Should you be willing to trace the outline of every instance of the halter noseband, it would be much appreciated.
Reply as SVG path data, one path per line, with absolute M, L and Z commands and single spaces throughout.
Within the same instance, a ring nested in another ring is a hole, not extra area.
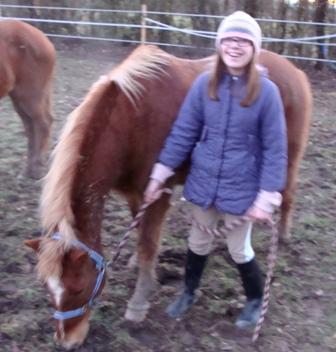
M 82 307 L 77 309 L 64 312 L 59 311 L 55 311 L 53 315 L 54 318 L 60 320 L 64 320 L 76 317 L 82 315 L 87 309 L 92 307 L 95 302 L 94 298 L 99 289 L 106 269 L 107 263 L 101 255 L 95 251 L 91 249 L 81 242 L 79 241 L 72 241 L 70 245 L 79 247 L 88 252 L 88 256 L 96 263 L 96 268 L 98 272 L 97 281 L 96 279 L 96 284 L 91 295 L 89 302 Z M 61 240 L 62 238 L 61 233 L 56 233 L 51 237 L 56 240 Z

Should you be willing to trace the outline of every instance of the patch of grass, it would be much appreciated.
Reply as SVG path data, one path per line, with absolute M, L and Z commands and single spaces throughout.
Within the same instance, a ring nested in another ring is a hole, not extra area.
M 37 298 L 37 292 L 34 290 L 30 289 L 26 289 L 22 291 L 23 295 L 23 297 L 24 295 L 27 299 L 32 300 Z
M 124 330 L 119 330 L 121 331 L 117 331 L 116 334 L 117 343 L 128 343 L 132 340 L 133 340 L 131 336 L 130 336 L 128 331 Z
M 334 220 L 327 217 L 323 218 L 320 217 L 312 214 L 313 215 L 308 215 L 301 218 L 300 222 L 304 224 L 305 229 L 314 229 L 314 232 L 316 229 L 320 229 L 331 228 L 333 225 Z

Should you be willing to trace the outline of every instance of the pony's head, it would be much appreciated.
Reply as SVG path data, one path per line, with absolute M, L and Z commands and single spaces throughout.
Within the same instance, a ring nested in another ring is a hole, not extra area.
M 46 237 L 25 241 L 25 244 L 37 252 L 38 256 L 38 262 L 37 269 L 40 280 L 44 283 L 50 293 L 55 311 L 54 315 L 56 326 L 55 340 L 63 347 L 70 350 L 82 344 L 87 334 L 89 327 L 89 314 L 95 298 L 101 291 L 105 282 L 105 263 L 101 255 L 94 251 L 90 251 L 87 247 L 80 242 L 73 243 L 69 249 L 62 239 L 56 235 L 52 238 Z

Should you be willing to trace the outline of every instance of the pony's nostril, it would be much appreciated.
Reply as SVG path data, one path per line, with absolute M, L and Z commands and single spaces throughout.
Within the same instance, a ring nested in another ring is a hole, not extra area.
M 55 340 L 57 343 L 59 345 L 57 346 L 62 348 L 62 350 L 67 351 L 73 351 L 77 349 L 81 346 L 81 343 L 69 343 L 65 341 L 62 342 L 56 339 Z
M 67 350 L 71 351 L 75 350 L 79 348 L 81 344 L 80 343 L 76 343 L 74 344 Z

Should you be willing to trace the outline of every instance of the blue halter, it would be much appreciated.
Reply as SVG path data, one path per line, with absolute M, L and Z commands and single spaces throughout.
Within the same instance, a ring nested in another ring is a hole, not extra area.
M 102 256 L 98 253 L 94 251 L 81 242 L 79 241 L 71 241 L 71 245 L 79 247 L 86 251 L 91 259 L 96 263 L 96 267 L 98 274 L 96 284 L 91 295 L 89 302 L 82 307 L 77 309 L 64 312 L 59 311 L 55 311 L 53 315 L 54 318 L 60 320 L 64 320 L 76 317 L 82 315 L 87 309 L 92 307 L 95 302 L 94 298 L 97 293 L 99 289 L 106 269 L 107 263 Z M 56 240 L 61 240 L 62 238 L 61 233 L 56 233 L 51 237 Z

